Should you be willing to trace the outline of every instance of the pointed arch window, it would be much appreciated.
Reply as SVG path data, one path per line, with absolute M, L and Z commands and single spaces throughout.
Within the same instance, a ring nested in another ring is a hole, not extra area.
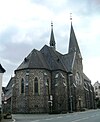
M 38 94 L 39 90 L 38 92 L 38 78 L 36 77 L 34 81 L 34 93 L 37 94 Z
M 21 93 L 24 93 L 25 91 L 24 87 L 25 83 L 24 85 L 24 79 L 22 79 L 21 82 Z

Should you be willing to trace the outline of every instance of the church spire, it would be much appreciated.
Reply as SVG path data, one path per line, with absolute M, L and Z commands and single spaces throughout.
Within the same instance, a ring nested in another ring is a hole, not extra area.
M 54 36 L 53 29 L 53 22 L 51 22 L 51 30 L 50 43 L 50 47 L 53 47 L 55 49 L 56 48 L 55 45 L 56 45 Z
M 72 17 L 70 17 L 71 23 L 70 37 L 69 44 L 69 48 L 68 53 L 72 52 L 76 52 L 79 56 L 80 54 L 80 58 L 81 58 L 81 54 L 78 44 L 75 34 L 72 23 Z

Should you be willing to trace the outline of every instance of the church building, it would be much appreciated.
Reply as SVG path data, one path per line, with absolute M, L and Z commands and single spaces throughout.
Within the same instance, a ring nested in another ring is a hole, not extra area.
M 51 23 L 51 27 L 50 44 L 49 46 L 45 45 L 39 50 L 33 49 L 28 56 L 24 58 L 24 60 L 15 71 L 14 83 L 13 87 L 12 96 L 12 112 L 15 113 L 65 113 L 70 112 L 79 111 L 87 109 L 93 109 L 94 107 L 94 92 L 93 87 L 91 84 L 91 80 L 87 77 L 83 71 L 82 55 L 77 41 L 73 27 L 72 22 L 71 23 L 70 33 L 69 44 L 68 53 L 64 54 L 62 54 L 56 50 L 56 43 L 53 30 L 53 23 Z

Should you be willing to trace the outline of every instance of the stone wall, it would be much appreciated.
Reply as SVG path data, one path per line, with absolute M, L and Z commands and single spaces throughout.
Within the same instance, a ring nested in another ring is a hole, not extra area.
M 15 113 L 47 113 L 51 111 L 54 111 L 55 108 L 60 109 L 60 111 L 66 111 L 67 113 L 68 107 L 68 102 L 67 97 L 68 99 L 67 92 L 67 74 L 64 72 L 59 71 L 55 71 L 51 72 L 47 70 L 34 69 L 30 69 L 30 70 L 24 70 L 16 71 L 15 78 L 15 84 L 13 88 L 12 105 L 12 112 Z M 35 94 L 34 91 L 34 80 L 37 76 L 38 80 L 38 94 Z M 21 93 L 21 82 L 22 78 L 24 79 L 25 83 L 24 90 L 26 91 L 23 93 Z M 50 101 L 50 96 L 54 97 L 52 101 Z M 60 76 L 57 79 L 56 75 L 59 73 Z M 55 86 L 56 81 L 58 84 L 58 86 Z M 26 75 L 27 71 L 28 71 L 28 76 Z M 58 99 L 55 99 L 56 98 Z
M 29 70 L 29 76 L 26 76 L 26 74 L 27 70 L 25 70 L 17 71 L 15 77 L 16 81 L 15 79 L 15 84 L 13 90 L 13 97 L 12 99 L 14 104 L 13 105 L 12 110 L 13 108 L 13 113 L 46 113 L 48 110 L 48 92 L 47 94 L 48 90 L 46 88 L 45 83 L 44 85 L 45 81 L 44 80 L 48 79 L 50 83 L 49 83 L 51 86 L 51 81 L 49 80 L 51 80 L 49 71 L 42 70 L 36 69 L 32 70 Z M 38 94 L 35 94 L 34 91 L 34 80 L 36 76 L 38 79 L 38 92 L 39 90 Z M 25 84 L 24 88 L 25 91 L 22 95 L 21 90 L 21 81 L 22 77 L 26 83 L 28 79 L 28 84 Z M 51 92 L 50 88 L 49 86 L 49 91 Z M 45 75 L 46 72 L 46 77 Z
M 73 82 L 71 86 L 72 86 L 74 82 L 76 86 L 76 87 L 73 88 L 75 92 L 75 94 L 73 94 L 75 100 L 73 100 L 77 102 L 75 103 L 76 102 L 72 103 L 77 105 L 74 105 L 77 107 L 74 109 L 79 110 L 85 107 L 85 101 L 84 86 L 83 73 L 83 69 L 82 58 L 79 57 L 77 53 L 76 52 L 76 56 L 74 60 L 73 69 L 73 79 L 72 80 Z M 77 75 L 78 73 L 78 77 Z

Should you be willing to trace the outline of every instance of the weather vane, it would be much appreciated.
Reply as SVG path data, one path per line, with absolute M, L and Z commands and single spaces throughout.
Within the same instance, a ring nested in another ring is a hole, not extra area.
M 53 22 L 51 20 L 51 26 L 53 30 Z
M 53 22 L 51 20 L 51 26 L 53 26 Z
M 72 22 L 72 13 L 70 13 L 70 19 Z

